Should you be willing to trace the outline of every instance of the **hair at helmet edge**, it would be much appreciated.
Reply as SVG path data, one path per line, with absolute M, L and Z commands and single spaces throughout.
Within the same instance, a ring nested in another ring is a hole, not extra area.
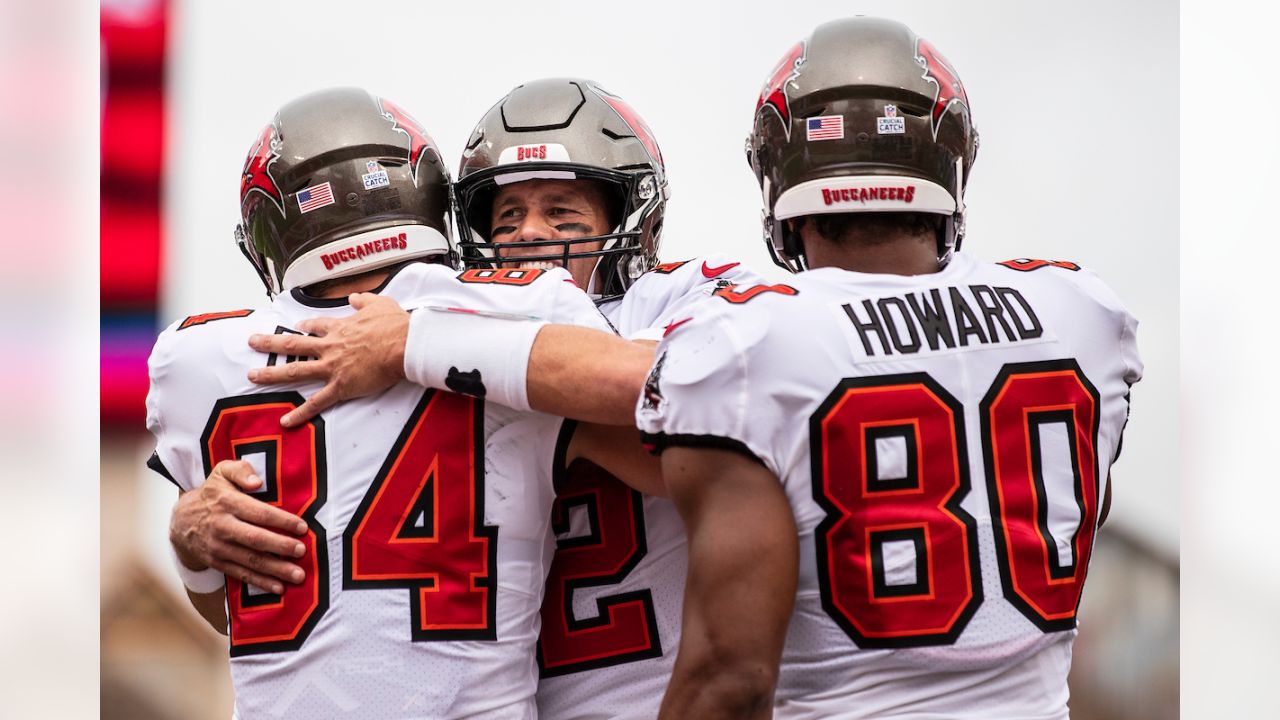
M 656 265 L 665 208 L 669 194 L 661 152 L 646 122 L 624 101 L 588 79 L 550 78 L 531 81 L 514 88 L 480 119 L 466 144 L 455 184 L 456 216 L 464 265 L 486 267 L 500 264 L 489 237 L 493 196 L 502 184 L 538 179 L 591 180 L 602 184 L 609 197 L 612 232 L 606 235 L 540 242 L 549 252 L 519 259 L 567 261 L 575 256 L 600 258 L 589 290 L 604 299 L 620 296 L 638 277 Z M 604 242 L 603 250 L 591 253 L 575 249 L 597 241 Z
M 746 144 L 747 159 L 762 189 L 764 238 L 775 263 L 794 272 L 808 268 L 802 245 L 785 220 L 813 214 L 873 212 L 919 212 L 943 215 L 937 247 L 940 263 L 945 264 L 964 238 L 964 189 L 977 153 L 978 139 L 967 95 L 954 67 L 927 41 L 900 22 L 860 16 L 824 23 L 787 52 L 768 77 L 758 99 L 752 129 Z
M 263 281 L 269 296 L 322 281 L 350 276 L 415 259 L 436 256 L 453 265 L 457 260 L 447 221 L 450 210 L 449 175 L 436 145 L 420 124 L 391 101 L 358 88 L 333 88 L 307 94 L 284 104 L 250 147 L 241 176 L 241 224 L 236 227 L 236 241 Z

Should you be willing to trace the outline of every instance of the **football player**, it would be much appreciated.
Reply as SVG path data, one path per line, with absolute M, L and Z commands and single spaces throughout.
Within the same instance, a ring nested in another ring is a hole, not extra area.
M 961 253 L 965 188 L 979 144 L 967 95 L 956 71 L 931 43 L 896 21 L 860 17 L 823 24 L 784 57 L 763 92 L 746 149 L 766 201 L 765 231 L 777 261 L 798 273 L 793 282 L 728 293 L 715 313 L 699 313 L 665 337 L 636 416 L 647 441 L 661 453 L 664 479 L 690 530 L 690 576 L 680 654 L 663 708 L 665 717 L 768 717 L 778 658 L 775 716 L 815 718 L 1068 718 L 1067 679 L 1079 605 L 1128 411 L 1130 387 L 1141 378 L 1134 319 L 1096 275 L 1071 262 L 1027 259 L 985 264 Z M 798 581 L 794 612 L 776 590 Z
M 555 79 L 529 82 L 513 90 L 481 119 L 467 144 L 456 187 L 464 262 L 477 269 L 563 266 L 598 300 L 601 311 L 623 335 L 648 343 L 631 358 L 636 382 L 562 394 L 559 400 L 578 405 L 574 417 L 593 421 L 586 398 L 633 429 L 632 407 L 666 317 L 709 300 L 713 291 L 734 283 L 756 284 L 761 278 L 725 257 L 707 257 L 657 266 L 658 245 L 668 190 L 660 150 L 643 120 L 622 100 L 587 80 Z M 558 494 L 551 519 L 559 536 L 542 610 L 538 704 L 544 717 L 654 717 L 669 678 L 678 640 L 685 567 L 685 535 L 674 507 L 663 498 L 647 496 L 625 486 L 602 467 L 600 442 L 583 443 L 583 435 L 610 436 L 595 425 L 565 422 L 554 453 L 534 459 L 554 477 Z M 497 358 L 467 358 L 462 355 L 483 349 L 474 336 L 458 338 L 453 350 L 442 346 L 448 328 L 414 326 L 393 300 L 359 295 L 352 300 L 362 311 L 344 321 L 310 321 L 299 325 L 318 337 L 288 336 L 303 343 L 279 352 L 276 335 L 254 339 L 255 346 L 267 353 L 320 357 L 323 364 L 305 361 L 254 372 L 257 382 L 324 376 L 355 380 L 335 394 L 336 381 L 312 397 L 303 414 L 337 398 L 377 392 L 404 374 L 405 335 L 434 347 L 427 359 L 408 368 L 410 377 L 424 384 L 439 384 L 449 367 L 476 368 L 483 379 L 505 376 L 484 364 Z M 200 564 L 211 564 L 278 586 L 303 570 L 285 559 L 290 540 L 263 531 L 276 528 L 289 532 L 292 516 L 276 511 L 234 489 L 253 474 L 245 466 L 216 467 L 202 497 L 186 499 L 173 512 L 174 540 Z M 506 382 L 485 388 L 497 398 L 513 390 Z M 622 451 L 621 464 L 645 465 Z M 565 344 L 556 353 L 574 354 L 575 348 Z M 508 353 L 523 362 L 529 350 Z M 655 466 L 644 466 L 660 486 Z M 639 448 L 634 428 L 629 444 Z M 427 361 L 447 357 L 446 366 Z M 441 315 L 449 322 L 470 319 Z
M 781 717 L 1066 717 L 1070 649 L 1096 529 L 1106 515 L 1110 464 L 1118 457 L 1130 386 L 1141 378 L 1133 318 L 1095 275 L 1071 262 L 1022 259 L 987 265 L 956 251 L 963 237 L 963 193 L 978 148 L 968 98 L 956 72 L 933 46 L 899 23 L 860 17 L 823 25 L 784 56 L 761 93 L 748 157 L 766 195 L 768 244 L 780 264 L 801 273 L 793 283 L 721 289 L 722 309 L 673 318 L 636 409 L 639 424 L 663 455 L 663 475 L 691 533 L 681 652 L 663 710 L 667 717 L 767 716 L 771 706 Z M 635 386 L 636 345 L 577 328 L 546 326 L 528 351 L 526 396 L 534 408 L 564 414 L 584 405 L 598 419 L 620 419 L 610 397 L 590 398 L 590 387 Z M 410 342 L 406 363 L 431 349 Z
M 464 151 L 456 185 L 464 264 L 475 266 L 566 267 L 598 302 L 601 311 L 622 336 L 644 342 L 661 338 L 664 318 L 707 301 L 714 290 L 726 284 L 758 281 L 759 277 L 724 257 L 701 257 L 682 263 L 657 264 L 668 186 L 661 151 L 648 125 L 625 101 L 586 79 L 549 79 L 526 83 L 514 89 L 479 121 Z M 653 718 L 670 675 L 678 639 L 686 560 L 683 528 L 671 502 L 627 488 L 574 448 L 576 434 L 593 425 L 566 420 L 551 470 L 558 487 L 552 520 L 559 537 L 544 600 L 538 650 L 540 715 L 550 718 Z M 469 368 L 465 356 L 477 348 L 459 336 L 456 352 L 435 341 L 440 331 L 410 325 L 411 342 L 441 348 L 430 356 Z M 634 402 L 638 385 L 594 388 L 592 394 Z M 439 371 L 416 365 L 409 375 L 425 384 Z M 397 343 L 402 354 L 405 337 L 387 333 L 380 341 Z
M 447 224 L 449 179 L 435 145 L 418 123 L 389 101 L 358 89 L 338 89 L 309 94 L 282 107 L 249 152 L 241 183 L 242 221 L 236 236 L 274 299 L 268 308 L 203 314 L 177 322 L 160 334 L 149 362 L 148 426 L 158 443 L 149 465 L 190 496 L 215 466 L 230 460 L 253 468 L 257 494 L 277 519 L 287 511 L 303 521 L 302 533 L 280 548 L 305 573 L 299 583 L 259 582 L 246 573 L 225 578 L 179 545 L 178 568 L 197 605 L 216 626 L 228 627 L 237 716 L 535 717 L 537 615 L 547 568 L 553 488 L 548 474 L 529 470 L 528 457 L 552 454 L 560 421 L 401 381 L 372 398 L 344 404 L 294 427 L 282 429 L 279 419 L 318 386 L 301 382 L 269 389 L 248 382 L 246 372 L 263 364 L 284 368 L 298 358 L 254 353 L 244 342 L 250 334 L 292 334 L 308 316 L 341 317 L 352 313 L 346 297 L 356 291 L 394 299 L 422 314 L 452 314 L 438 308 L 461 308 L 473 314 L 519 308 L 521 315 L 501 314 L 504 332 L 531 332 L 550 319 L 608 328 L 593 304 L 562 268 L 457 270 Z M 481 393 L 484 379 L 457 371 L 441 381 Z

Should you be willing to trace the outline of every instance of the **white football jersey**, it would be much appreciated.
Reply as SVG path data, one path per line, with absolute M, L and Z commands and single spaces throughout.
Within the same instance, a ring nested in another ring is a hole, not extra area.
M 1070 263 L 1024 260 L 987 265 L 960 254 L 939 273 L 921 276 L 869 275 L 825 267 L 798 275 L 791 283 L 723 291 L 721 306 L 675 329 L 664 339 L 636 414 L 641 431 L 655 447 L 718 445 L 750 453 L 781 478 L 800 532 L 799 586 L 777 690 L 775 716 L 783 718 L 950 718 L 1042 720 L 1068 717 L 1067 677 L 1079 606 L 1110 466 L 1119 451 L 1131 387 L 1142 375 L 1135 342 L 1136 321 L 1095 275 Z
M 624 718 L 652 720 L 657 715 L 677 653 L 687 561 L 687 543 L 683 524 L 673 504 L 664 498 L 643 496 L 584 458 L 566 465 L 564 455 L 577 424 L 566 420 L 553 466 L 557 497 L 552 516 L 558 543 L 543 605 L 539 655 L 541 675 L 537 698 L 541 716 L 553 720 Z M 623 337 L 659 340 L 669 317 L 680 316 L 711 300 L 713 291 L 732 284 L 757 284 L 763 278 L 721 255 L 663 264 L 638 279 L 622 298 L 602 304 L 599 308 Z
M 186 491 L 199 485 L 218 461 L 238 457 L 253 463 L 266 483 L 259 497 L 305 518 L 311 528 L 304 538 L 307 581 L 273 596 L 227 578 L 231 665 L 238 717 L 534 718 L 537 674 L 535 652 L 539 608 L 547 569 L 553 487 L 527 459 L 552 456 L 560 419 L 515 411 L 469 397 L 401 382 L 380 395 L 339 404 L 304 426 L 284 431 L 278 419 L 321 386 L 316 383 L 262 388 L 247 382 L 247 370 L 297 359 L 258 354 L 245 343 L 250 333 L 287 333 L 306 317 L 350 315 L 346 299 L 316 300 L 296 292 L 277 297 L 268 309 L 196 316 L 174 324 L 159 337 L 151 357 L 148 426 L 158 441 L 152 465 Z M 429 307 L 522 313 L 556 322 L 606 327 L 595 306 L 563 270 L 457 270 L 416 262 L 400 270 L 378 291 L 417 312 L 436 312 Z M 484 382 L 462 369 L 462 382 Z

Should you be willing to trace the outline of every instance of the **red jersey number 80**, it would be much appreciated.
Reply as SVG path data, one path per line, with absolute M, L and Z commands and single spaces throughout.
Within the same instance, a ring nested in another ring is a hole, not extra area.
M 959 506 L 970 490 L 964 411 L 959 402 L 925 373 L 844 379 L 810 419 L 813 498 L 828 514 L 814 532 L 823 608 L 860 647 L 903 647 L 954 644 L 983 600 L 976 520 Z M 1044 633 L 1074 628 L 1096 529 L 1100 497 L 1097 455 L 1099 394 L 1073 360 L 1006 364 L 980 403 L 981 441 L 997 559 L 1005 598 Z M 1068 450 L 1071 484 L 1046 482 L 1046 461 L 1040 450 L 1041 429 L 1049 425 L 1061 426 Z M 1048 507 L 1067 507 L 1079 523 L 1061 545 L 1048 528 Z M 901 459 L 890 472 L 877 467 L 882 455 Z

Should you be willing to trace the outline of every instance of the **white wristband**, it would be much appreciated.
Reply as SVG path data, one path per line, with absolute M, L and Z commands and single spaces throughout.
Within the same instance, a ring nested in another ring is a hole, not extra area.
M 547 321 L 527 316 L 499 313 L 469 311 L 437 307 L 422 307 L 411 313 L 404 357 L 405 378 L 419 385 L 476 396 L 523 412 L 530 409 L 526 382 L 529 358 L 535 338 Z
M 204 594 L 215 592 L 223 587 L 226 579 L 223 573 L 213 568 L 209 568 L 200 571 L 192 570 L 184 565 L 175 548 L 170 542 L 170 548 L 175 567 L 186 588 L 195 593 Z

